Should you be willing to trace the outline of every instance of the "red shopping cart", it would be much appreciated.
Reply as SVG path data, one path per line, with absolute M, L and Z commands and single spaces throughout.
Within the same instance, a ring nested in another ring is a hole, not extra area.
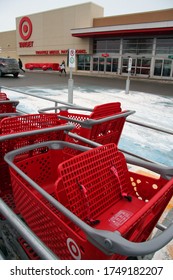
M 8 152 L 19 148 L 25 146 L 46 141 L 53 140 L 64 140 L 65 138 L 64 130 L 70 130 L 74 127 L 71 125 L 62 125 L 61 123 L 54 114 L 47 115 L 43 114 L 31 114 L 27 115 L 24 115 L 7 118 L 2 119 L 0 123 L 1 132 L 0 139 L 0 175 L 1 179 L 0 186 L 0 195 L 7 203 L 9 205 L 14 209 L 14 203 L 11 186 L 11 183 L 8 166 L 4 160 L 4 155 Z M 27 158 L 29 154 L 25 153 L 26 154 L 21 155 L 22 158 Z
M 11 116 L 21 115 L 19 114 L 21 113 L 17 112 L 16 108 L 19 103 L 19 101 L 14 101 L 9 99 L 6 93 L 2 92 L 0 92 L 0 120 L 7 117 L 13 117 Z
M 78 135 L 101 144 L 105 144 L 113 142 L 113 143 L 118 144 L 124 125 L 125 121 L 127 117 L 136 111 L 128 110 L 122 111 L 120 102 L 112 102 L 114 103 L 109 103 L 98 105 L 92 109 L 81 107 L 71 107 L 69 106 L 46 108 L 39 111 L 40 113 L 44 112 L 44 113 L 54 109 L 54 110 L 58 110 L 57 114 L 58 118 L 65 122 L 72 123 L 75 127 L 72 132 Z M 67 135 L 66 141 L 74 142 L 74 141 L 74 138 L 72 138 Z M 75 144 L 78 141 L 78 144 L 85 144 L 79 140 L 76 140 L 75 139 Z
M 134 173 L 128 170 L 125 159 L 122 153 L 118 151 L 116 145 L 112 143 L 91 149 L 70 143 L 57 141 L 52 141 L 28 146 L 6 154 L 5 161 L 9 164 L 15 201 L 21 215 L 27 224 L 40 239 L 61 259 L 125 259 L 129 256 L 139 256 L 148 254 L 156 251 L 168 243 L 173 237 L 173 225 L 152 240 L 147 240 L 173 194 L 173 169 L 164 167 L 157 164 L 146 162 L 145 164 L 149 169 L 161 174 L 158 179 Z M 44 148 L 44 153 L 35 153 L 26 159 L 15 162 L 15 158 L 24 153 L 42 149 Z M 79 154 L 68 159 L 66 155 L 66 148 L 81 150 Z M 138 158 L 137 164 L 144 164 Z
M 19 101 L 7 100 L 0 100 L 0 113 L 14 113 L 16 112 L 16 108 L 19 103 Z
M 9 98 L 8 98 L 6 93 L 2 92 L 0 92 L 0 101 L 7 100 L 9 100 Z

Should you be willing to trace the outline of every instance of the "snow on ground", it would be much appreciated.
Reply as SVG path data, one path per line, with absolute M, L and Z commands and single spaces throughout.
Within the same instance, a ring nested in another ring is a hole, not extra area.
M 134 110 L 137 112 L 133 115 L 128 117 L 130 119 L 154 125 L 161 128 L 168 129 L 173 131 L 173 97 L 159 96 L 141 92 L 130 91 L 128 95 L 123 91 L 98 87 L 92 87 L 88 86 L 87 88 L 78 87 L 74 87 L 73 94 L 73 103 L 79 105 L 91 108 L 98 104 L 120 101 L 123 109 Z M 139 155 L 164 164 L 173 166 L 173 135 L 166 134 L 126 123 L 119 145 L 120 148 L 135 153 Z M 58 87 L 58 85 L 52 85 L 52 87 L 30 87 L 20 88 L 19 90 L 32 94 L 36 94 L 43 97 L 46 97 L 66 102 L 68 101 L 68 88 Z M 23 110 L 29 113 L 36 112 L 41 108 L 50 107 L 55 106 L 52 102 L 37 99 L 30 96 L 25 96 L 21 94 L 10 91 L 9 92 L 10 97 L 14 99 L 20 99 L 19 109 Z

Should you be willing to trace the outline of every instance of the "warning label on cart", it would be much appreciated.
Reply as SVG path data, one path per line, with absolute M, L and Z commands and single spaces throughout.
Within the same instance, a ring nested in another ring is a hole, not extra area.
M 111 225 L 111 226 L 115 227 L 119 227 L 127 221 L 133 214 L 131 211 L 123 210 L 121 210 L 118 212 L 113 216 L 109 219 L 109 221 Z

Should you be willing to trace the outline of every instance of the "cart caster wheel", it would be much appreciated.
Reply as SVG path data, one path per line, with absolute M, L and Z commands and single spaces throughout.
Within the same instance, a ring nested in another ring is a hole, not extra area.
M 130 256 L 126 259 L 129 260 L 138 260 L 138 258 L 134 256 Z

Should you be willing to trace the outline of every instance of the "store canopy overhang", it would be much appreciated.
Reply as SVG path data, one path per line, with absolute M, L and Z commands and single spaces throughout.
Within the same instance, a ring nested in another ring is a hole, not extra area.
M 77 29 L 71 29 L 71 33 L 73 37 L 86 38 L 86 37 L 90 38 L 95 37 L 108 37 L 129 36 L 127 35 L 134 36 L 144 35 L 165 34 L 173 34 L 173 21 L 169 21 L 167 22 L 160 22 L 139 24 L 121 25 L 112 26 L 98 27 L 81 28 Z

